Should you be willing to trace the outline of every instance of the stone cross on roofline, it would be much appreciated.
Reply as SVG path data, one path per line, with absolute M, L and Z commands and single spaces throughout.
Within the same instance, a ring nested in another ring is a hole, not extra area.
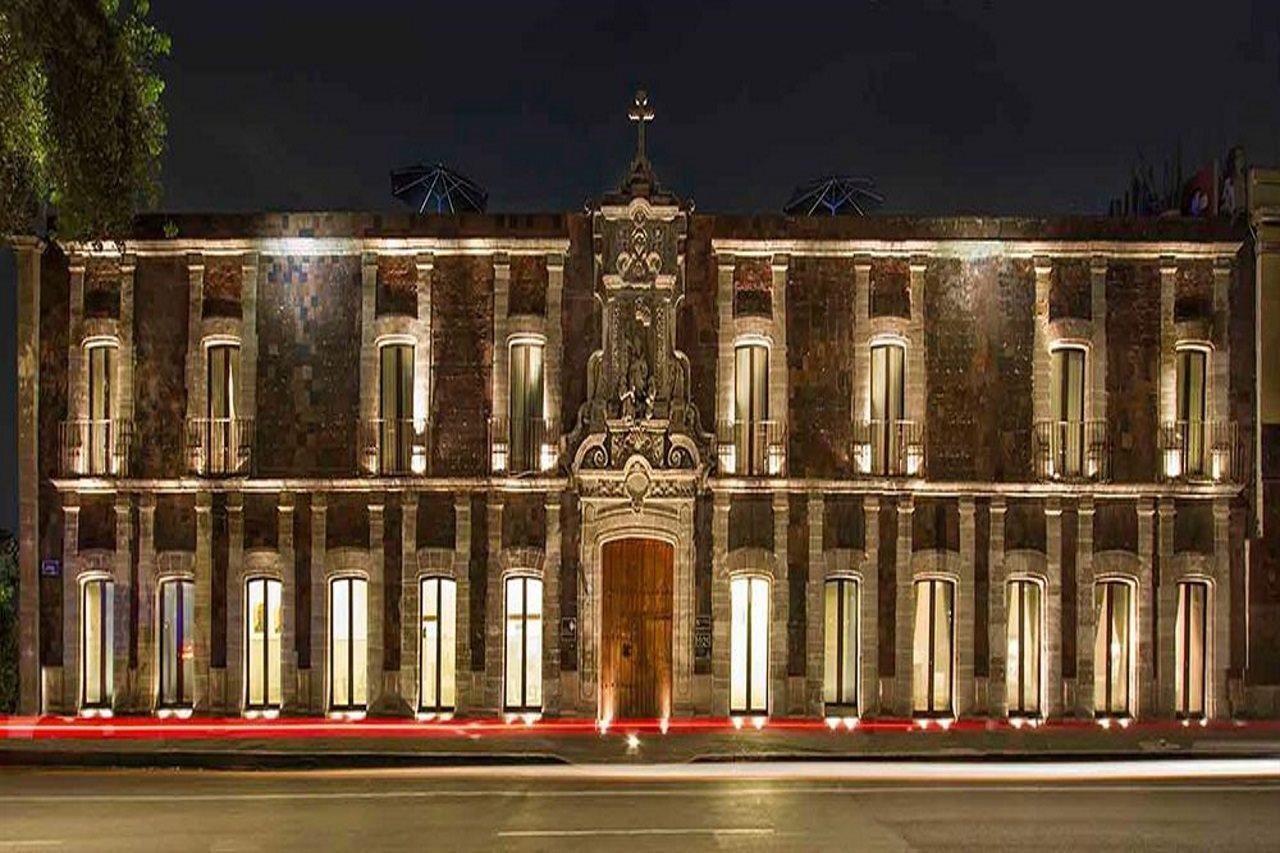
M 640 89 L 635 94 L 633 104 L 629 110 L 628 115 L 631 121 L 636 122 L 638 131 L 636 162 L 641 163 L 646 162 L 645 143 L 645 125 L 654 119 L 655 113 L 649 105 L 646 90 Z

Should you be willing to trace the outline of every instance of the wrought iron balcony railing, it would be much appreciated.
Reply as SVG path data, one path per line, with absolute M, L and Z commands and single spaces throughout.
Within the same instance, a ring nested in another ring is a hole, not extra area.
M 254 436 L 254 420 L 250 418 L 187 418 L 185 433 L 185 456 L 189 472 L 202 476 L 236 476 L 249 474 L 252 457 L 252 448 Z
M 1243 483 L 1247 469 L 1247 457 L 1238 424 L 1233 421 L 1175 421 L 1162 424 L 1159 436 L 1160 464 L 1160 477 L 1166 481 Z
M 853 426 L 854 459 L 857 472 L 864 475 L 898 477 L 922 477 L 925 471 L 925 432 L 923 423 L 907 420 L 871 420 L 855 422 Z
M 1070 482 L 1103 481 L 1109 479 L 1111 449 L 1106 420 L 1077 421 L 1055 421 L 1036 422 L 1033 434 L 1033 457 L 1037 479 Z
M 559 461 L 558 438 L 555 423 L 546 419 L 532 418 L 511 419 L 503 418 L 490 418 L 490 431 L 491 469 L 494 474 L 515 475 L 553 471 Z
M 62 422 L 59 427 L 60 469 L 63 476 L 86 477 L 118 477 L 127 476 L 129 469 L 129 455 L 132 439 L 132 422 L 117 419 L 73 419 Z
M 770 420 L 756 421 L 719 420 L 716 429 L 716 453 L 721 474 L 741 476 L 783 476 L 785 472 L 786 450 L 786 431 L 784 422 Z
M 384 419 L 363 420 L 361 427 L 361 464 L 363 472 L 373 475 L 424 475 L 429 473 L 431 444 L 431 424 L 427 421 L 411 419 Z

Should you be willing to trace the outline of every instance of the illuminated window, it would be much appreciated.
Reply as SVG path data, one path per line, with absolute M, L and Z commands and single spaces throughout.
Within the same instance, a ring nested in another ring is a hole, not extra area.
M 541 711 L 542 702 L 542 581 L 537 578 L 518 576 L 506 579 L 505 612 L 505 676 L 504 709 L 511 712 Z
M 368 617 L 367 580 L 355 577 L 341 577 L 330 582 L 330 709 L 337 711 L 364 711 L 367 701 Z
M 88 399 L 87 474 L 115 474 L 114 446 L 118 437 L 112 434 L 118 428 L 113 419 L 113 399 L 118 351 L 118 347 L 113 343 L 94 343 L 87 348 L 88 366 Z
M 1052 350 L 1051 359 L 1050 405 L 1054 420 L 1050 449 L 1056 473 L 1065 476 L 1080 476 L 1084 471 L 1085 432 L 1085 375 L 1086 353 L 1082 347 L 1066 346 Z
M 768 714 L 770 583 L 766 578 L 744 576 L 731 579 L 731 666 L 730 707 L 731 713 L 761 715 Z
M 82 583 L 81 634 L 81 707 L 85 709 L 108 709 L 112 707 L 114 655 L 114 585 L 111 580 L 96 578 Z
M 1095 606 L 1096 614 L 1094 692 L 1095 715 L 1102 717 L 1127 717 L 1131 715 L 1134 667 L 1135 637 L 1134 589 L 1131 584 L 1121 581 L 1103 581 L 1095 585 Z
M 1186 474 L 1193 475 L 1205 474 L 1206 468 L 1207 367 L 1207 352 L 1199 348 L 1188 347 L 1177 350 L 1177 377 L 1176 386 L 1177 428 L 1183 453 L 1183 469 Z
M 895 343 L 877 343 L 871 347 L 871 389 L 870 408 L 871 418 L 872 474 L 898 473 L 904 470 L 905 443 L 901 424 L 905 416 L 905 346 Z
M 919 716 L 951 716 L 953 709 L 954 587 L 953 583 L 944 580 L 930 579 L 915 582 L 915 613 L 913 647 L 913 712 Z
M 407 344 L 387 344 L 380 347 L 379 432 L 379 469 L 381 473 L 403 473 L 411 470 L 414 434 L 413 423 L 414 347 Z
M 420 586 L 421 627 L 419 653 L 420 672 L 419 695 L 419 711 L 451 712 L 455 705 L 456 635 L 456 583 L 450 578 L 432 577 L 422 579 Z
M 527 472 L 538 469 L 544 432 L 544 392 L 543 367 L 544 347 L 540 342 L 522 341 L 511 344 L 509 367 L 509 403 L 510 455 L 509 470 L 513 473 Z
M 1204 582 L 1193 582 L 1178 583 L 1178 603 L 1175 644 L 1176 712 L 1179 717 L 1185 719 L 1203 719 L 1206 713 L 1207 683 L 1208 587 Z
M 1008 584 L 1006 635 L 1007 647 L 1006 695 L 1009 716 L 1034 717 L 1041 715 L 1042 675 L 1041 669 L 1042 653 L 1042 586 L 1031 580 L 1015 580 Z
M 207 417 L 208 423 L 207 448 L 207 470 L 212 473 L 234 472 L 239 464 L 239 428 L 237 424 L 236 394 L 239 386 L 239 375 L 240 347 L 234 344 L 217 344 L 207 347 L 208 374 Z
M 282 705 L 281 672 L 283 622 L 282 583 L 278 580 L 263 578 L 251 578 L 246 584 L 245 654 L 246 688 L 245 707 L 250 710 L 278 709 Z
M 761 344 L 743 344 L 735 347 L 735 372 L 734 435 L 735 453 L 739 474 L 767 474 L 767 438 L 765 423 L 769 418 L 768 395 L 769 368 L 768 363 L 768 348 Z
M 189 708 L 193 705 L 194 665 L 194 582 L 186 579 L 170 579 L 162 582 L 159 591 L 160 628 L 159 647 L 159 708 Z
M 839 578 L 826 581 L 825 586 L 824 653 L 824 700 L 828 713 L 846 711 L 856 714 L 859 704 L 859 601 L 860 593 L 858 581 L 850 578 Z

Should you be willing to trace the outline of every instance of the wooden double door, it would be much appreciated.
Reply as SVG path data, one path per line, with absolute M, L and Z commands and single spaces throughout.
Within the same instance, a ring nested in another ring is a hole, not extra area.
M 668 543 L 655 539 L 629 538 L 605 543 L 602 552 L 601 712 L 606 719 L 662 718 L 670 716 L 672 700 L 672 645 L 674 548 Z

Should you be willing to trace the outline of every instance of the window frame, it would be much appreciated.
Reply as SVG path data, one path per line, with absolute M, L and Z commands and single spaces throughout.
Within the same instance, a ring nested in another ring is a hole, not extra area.
M 456 710 L 456 689 L 457 587 L 457 580 L 449 575 L 422 575 L 418 580 L 418 688 L 417 713 L 449 714 Z M 429 583 L 436 585 L 435 677 L 434 690 L 435 704 L 428 704 L 425 700 L 425 671 L 424 664 L 427 642 L 425 626 L 427 620 L 425 591 Z M 445 643 L 443 593 L 446 583 L 453 588 L 452 636 L 454 641 L 451 645 Z M 444 663 L 447 656 L 453 656 L 453 682 L 446 685 L 444 671 Z M 452 701 L 445 702 L 446 686 Z
M 283 611 L 284 585 L 280 578 L 269 575 L 251 575 L 244 580 L 244 673 L 243 706 L 246 711 L 272 711 L 281 709 L 283 705 L 283 652 L 285 615 Z M 264 614 L 262 659 L 260 663 L 263 681 L 262 687 L 263 703 L 254 703 L 251 698 L 253 691 L 251 657 L 251 636 L 254 617 L 251 607 L 252 596 L 251 589 L 256 584 L 262 584 Z M 277 639 L 272 639 L 271 592 L 274 585 L 279 596 L 279 634 Z M 274 653 L 276 660 L 276 668 L 280 676 L 279 695 L 272 698 L 271 660 Z
M 507 458 L 506 467 L 508 472 L 514 474 L 540 470 L 542 462 L 542 441 L 546 441 L 547 404 L 547 342 L 544 336 L 526 333 L 509 336 L 507 343 Z M 529 385 L 529 360 L 527 356 L 518 361 L 524 365 L 519 399 L 517 395 L 517 352 L 538 350 L 537 393 Z M 517 399 L 524 400 L 522 406 L 537 397 L 536 414 L 532 415 L 522 408 L 522 413 L 517 416 Z
M 86 472 L 92 474 L 116 474 L 115 446 L 120 439 L 118 421 L 119 404 L 118 393 L 120 354 L 120 340 L 113 336 L 95 336 L 85 340 L 83 344 L 85 363 L 85 421 L 87 433 L 84 466 Z M 102 372 L 95 370 L 95 362 L 100 353 L 103 360 Z M 102 375 L 105 389 L 94 378 Z M 98 405 L 97 400 L 105 394 L 104 405 Z M 98 408 L 103 410 L 99 416 Z
M 824 643 L 823 650 L 823 700 L 825 713 L 829 716 L 858 715 L 861 709 L 862 688 L 861 681 L 862 653 L 861 633 L 862 629 L 862 579 L 854 575 L 832 575 L 823 582 L 823 594 Z M 835 661 L 830 661 L 828 656 L 832 653 L 829 612 L 831 602 L 827 592 L 835 588 Z M 852 663 L 851 669 L 845 638 L 851 634 L 853 638 Z M 853 600 L 852 613 L 848 613 L 846 587 L 851 587 Z M 851 670 L 851 697 L 844 679 L 847 670 Z M 835 673 L 835 684 L 830 684 L 829 669 Z M 848 630 L 847 620 L 853 619 L 852 631 Z
M 1046 638 L 1047 616 L 1045 608 L 1047 585 L 1043 578 L 1030 575 L 1013 575 L 1006 580 L 1005 615 L 1006 619 L 1005 694 L 1007 717 L 1015 719 L 1042 719 L 1045 715 L 1047 686 L 1046 671 L 1047 659 Z M 1027 623 L 1024 615 L 1026 590 L 1036 590 L 1038 611 L 1035 657 L 1036 661 L 1035 708 L 1027 709 L 1023 698 L 1026 694 L 1025 655 L 1021 653 L 1026 643 L 1023 631 Z M 1021 592 L 1016 596 L 1019 612 L 1017 623 L 1019 656 L 1016 663 L 1010 659 L 1010 650 L 1008 644 L 1009 628 L 1014 616 L 1015 587 Z M 1017 671 L 1017 705 L 1010 700 L 1014 680 L 1009 675 Z
M 417 422 L 415 397 L 417 342 L 411 338 L 397 335 L 384 337 L 377 342 L 377 374 L 378 470 L 382 473 L 401 473 L 410 472 L 413 460 L 414 426 Z M 395 352 L 395 364 L 392 370 L 395 374 L 394 413 L 389 413 L 386 406 L 388 393 L 386 385 L 388 349 Z
M 735 426 L 736 463 L 737 473 L 745 475 L 768 475 L 768 441 L 763 426 L 771 421 L 770 386 L 772 351 L 772 341 L 762 334 L 739 335 L 733 342 L 733 409 L 731 421 Z M 744 407 L 742 395 L 743 391 L 741 359 L 744 352 L 747 356 L 746 402 Z M 762 370 L 762 388 L 756 388 L 758 370 Z M 757 402 L 763 410 L 757 412 Z M 745 417 L 740 413 L 745 408 Z M 757 355 L 761 361 L 757 365 Z
M 924 708 L 918 707 L 919 701 L 914 689 L 916 659 L 915 636 L 915 622 L 913 622 L 912 647 L 912 717 L 920 719 L 953 719 L 955 715 L 956 691 L 956 601 L 958 594 L 958 581 L 951 577 L 925 575 L 913 579 L 913 618 L 918 622 L 920 603 L 919 588 L 926 585 L 929 591 L 928 616 L 929 633 L 927 641 L 928 654 L 925 691 L 926 701 Z M 936 621 L 936 600 L 937 590 L 945 586 L 950 592 L 948 615 L 949 653 L 947 695 L 946 707 L 935 707 L 937 646 L 938 628 Z
M 369 583 L 367 576 L 356 574 L 340 574 L 328 578 L 328 670 L 327 705 L 330 713 L 362 713 L 368 710 L 369 684 L 368 647 L 370 626 L 368 617 Z M 339 584 L 347 584 L 347 662 L 347 702 L 338 704 L 336 692 L 337 656 L 335 652 L 337 633 L 335 629 L 335 619 L 337 612 L 335 606 L 335 590 Z M 363 655 L 357 656 L 355 631 L 357 611 L 354 594 L 357 583 L 363 585 L 365 606 L 364 635 L 365 650 Z M 357 671 L 363 674 L 363 692 L 357 689 Z M 357 695 L 363 693 L 363 701 L 357 701 Z
M 868 371 L 867 382 L 868 396 L 867 411 L 871 445 L 870 472 L 877 474 L 888 474 L 905 469 L 906 449 L 901 424 L 908 422 L 907 374 L 909 366 L 909 342 L 901 335 L 880 335 L 872 338 L 868 345 Z M 894 388 L 891 351 L 899 353 L 900 361 L 896 394 Z M 885 400 L 877 400 L 877 376 L 881 373 Z M 877 368 L 877 352 L 884 352 L 883 371 Z M 877 405 L 881 410 L 877 418 Z
M 1205 341 L 1180 341 L 1174 347 L 1174 422 L 1179 433 L 1181 449 L 1181 472 L 1183 476 L 1201 477 L 1209 473 L 1210 425 L 1213 419 L 1211 385 L 1212 381 L 1213 345 Z M 1201 361 L 1201 385 L 1199 399 L 1199 418 L 1193 418 L 1194 401 L 1187 396 L 1185 390 L 1189 385 L 1191 359 L 1194 355 Z M 1188 368 L 1184 374 L 1184 363 Z
M 541 713 L 545 699 L 543 684 L 543 659 L 545 651 L 542 635 L 545 618 L 545 585 L 541 576 L 527 573 L 507 574 L 502 580 L 503 600 L 503 661 L 502 700 L 504 713 L 511 714 Z M 509 648 L 511 625 L 514 620 L 520 623 L 520 696 L 513 703 L 509 688 L 512 662 Z M 509 605 L 512 584 L 519 584 L 521 588 L 521 609 L 519 614 L 513 614 Z M 535 623 L 539 638 L 537 655 L 530 655 L 530 622 Z M 529 592 L 532 584 L 536 584 L 538 599 L 537 615 L 531 616 Z M 531 701 L 531 685 L 536 689 L 536 702 Z
M 82 711 L 111 711 L 114 701 L 114 578 L 107 574 L 95 573 L 80 578 L 80 687 L 79 706 Z M 94 586 L 99 587 L 98 666 L 97 678 L 99 698 L 95 701 L 89 701 L 90 674 L 88 649 L 89 619 L 89 589 Z
M 770 710 L 771 692 L 771 678 L 772 608 L 773 578 L 766 574 L 743 571 L 730 577 L 730 681 L 729 692 L 731 716 L 767 716 Z M 739 650 L 739 635 L 736 610 L 732 604 L 736 586 L 746 584 L 745 624 L 741 632 L 746 648 Z M 744 683 L 741 688 L 745 696 L 745 706 L 735 703 L 737 662 L 741 656 Z M 759 685 L 755 683 L 755 656 L 758 645 L 763 652 L 765 662 L 763 676 Z M 759 584 L 764 586 L 763 600 L 765 612 L 762 619 L 755 611 Z
M 1093 701 L 1095 719 L 1107 719 L 1128 720 L 1136 717 L 1138 625 L 1137 601 L 1139 589 L 1138 583 L 1134 578 L 1119 576 L 1100 576 L 1094 581 L 1094 616 L 1095 620 Z M 1122 710 L 1117 708 L 1112 696 L 1114 690 L 1113 657 L 1110 650 L 1116 641 L 1114 635 L 1114 588 L 1125 587 L 1128 597 L 1125 639 L 1125 656 L 1127 675 L 1124 681 L 1125 696 Z M 1105 625 L 1104 660 L 1097 660 L 1097 647 L 1101 625 Z M 1098 706 L 1098 686 L 1100 677 L 1104 688 L 1103 707 Z M 1101 601 L 1097 600 L 1099 589 L 1106 590 Z
M 1207 719 L 1209 715 L 1211 691 L 1212 612 L 1213 584 L 1208 578 L 1196 576 L 1179 579 L 1176 584 L 1175 629 L 1175 715 L 1178 720 L 1199 721 Z M 1186 614 L 1191 610 L 1191 592 L 1198 589 L 1202 597 L 1200 619 L 1200 673 L 1199 710 L 1191 710 L 1190 703 L 1192 664 L 1188 650 L 1191 646 L 1192 625 Z
M 158 674 L 156 706 L 158 710 L 189 710 L 194 708 L 194 635 L 196 615 L 195 610 L 195 579 L 188 576 L 172 576 L 161 579 L 157 587 L 157 640 Z M 167 590 L 176 589 L 175 626 L 166 631 L 165 612 Z M 167 653 L 171 647 L 174 652 L 174 660 L 167 663 L 175 669 L 174 678 L 176 696 L 170 697 L 166 695 Z M 192 645 L 192 676 L 188 684 L 185 672 L 183 648 L 189 641 Z M 190 597 L 190 624 L 187 623 L 186 598 Z

